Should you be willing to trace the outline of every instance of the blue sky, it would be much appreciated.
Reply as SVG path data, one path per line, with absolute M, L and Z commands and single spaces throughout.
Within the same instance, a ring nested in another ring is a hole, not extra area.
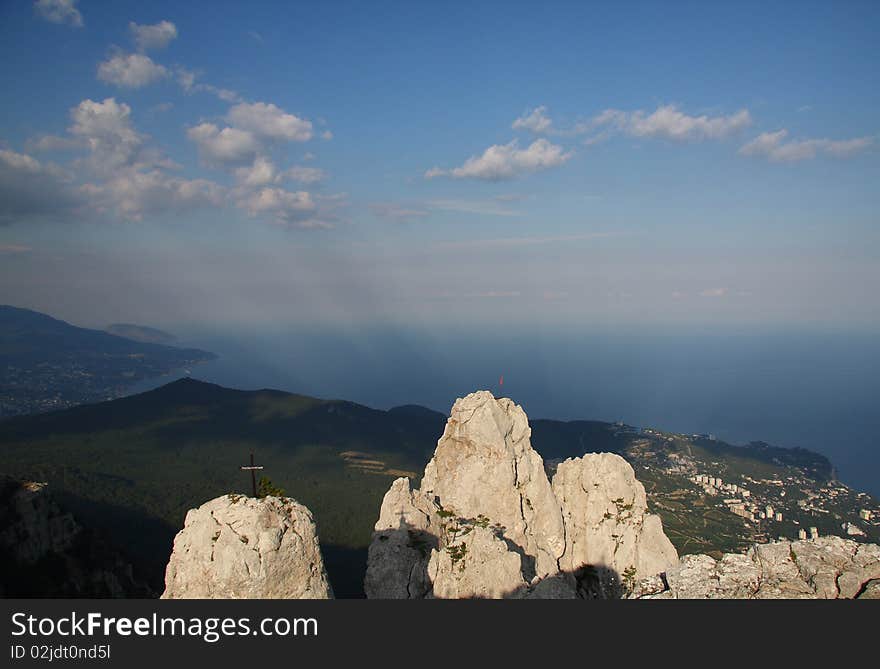
M 205 322 L 229 325 L 283 323 L 453 325 L 541 323 L 589 327 L 650 326 L 875 329 L 880 319 L 878 100 L 878 3 L 468 3 L 112 2 L 21 0 L 0 8 L 0 301 L 35 308 L 84 324 L 130 321 L 159 325 Z

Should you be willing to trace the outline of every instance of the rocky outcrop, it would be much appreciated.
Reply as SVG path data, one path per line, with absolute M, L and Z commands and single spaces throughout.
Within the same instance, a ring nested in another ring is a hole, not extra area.
M 457 400 L 418 490 L 413 490 L 407 478 L 397 478 L 384 498 L 369 551 L 365 588 L 368 598 L 498 598 L 505 597 L 552 598 L 614 596 L 622 589 L 623 578 L 634 579 L 660 571 L 677 562 L 677 553 L 663 533 L 659 518 L 647 513 L 645 491 L 624 459 L 612 454 L 589 455 L 561 463 L 552 484 L 546 475 L 543 460 L 530 444 L 531 431 L 525 412 L 508 398 L 497 399 L 483 390 Z
M 148 586 L 134 575 L 132 567 L 105 538 L 79 524 L 72 514 L 61 507 L 51 494 L 47 483 L 20 480 L 0 474 L 0 597 L 75 597 L 96 598 L 145 597 L 153 595 Z
M 596 453 L 565 461 L 559 465 L 552 483 L 553 490 L 562 509 L 566 532 L 565 551 L 558 565 L 562 571 L 572 573 L 586 565 L 594 565 L 629 582 L 660 573 L 678 561 L 677 551 L 663 532 L 660 517 L 647 513 L 647 499 L 644 487 L 636 478 L 632 468 L 622 457 L 609 453 Z
M 685 555 L 677 565 L 666 570 L 665 576 L 645 579 L 636 584 L 630 597 L 652 599 L 843 599 L 880 597 L 880 546 L 861 543 L 833 536 L 792 542 L 786 541 L 755 545 L 745 554 L 725 554 L 719 561 L 707 555 Z
M 263 598 L 326 599 L 332 596 L 319 545 L 315 523 L 308 509 L 292 499 L 280 497 L 253 498 L 232 494 L 216 498 L 187 513 L 183 529 L 175 536 L 173 552 L 166 569 L 164 599 L 240 599 Z

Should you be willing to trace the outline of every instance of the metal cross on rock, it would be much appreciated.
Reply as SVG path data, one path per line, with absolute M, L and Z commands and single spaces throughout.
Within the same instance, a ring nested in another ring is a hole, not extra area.
M 258 470 L 262 470 L 265 468 L 262 466 L 258 466 L 254 464 L 254 455 L 252 452 L 250 455 L 250 466 L 242 466 L 239 468 L 243 471 L 250 471 L 251 475 L 252 483 L 252 495 L 255 499 L 257 496 L 257 492 L 255 472 Z

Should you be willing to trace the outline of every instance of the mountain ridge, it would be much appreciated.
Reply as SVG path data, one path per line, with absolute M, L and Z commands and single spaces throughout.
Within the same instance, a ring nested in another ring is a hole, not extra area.
M 87 525 L 119 538 L 130 549 L 127 557 L 152 576 L 153 589 L 161 589 L 161 573 L 175 533 L 189 509 L 229 491 L 248 492 L 249 480 L 239 469 L 253 453 L 269 479 L 314 512 L 321 534 L 327 568 L 338 596 L 362 596 L 361 581 L 375 514 L 391 479 L 409 475 L 415 484 L 443 431 L 447 416 L 413 404 L 384 411 L 343 400 L 327 400 L 270 389 L 241 391 L 187 377 L 138 395 L 41 414 L 8 418 L 0 422 L 0 447 L 8 473 L 29 480 L 49 481 L 59 499 Z M 798 533 L 788 509 L 784 524 L 746 523 L 721 505 L 721 496 L 707 496 L 688 477 L 719 465 L 726 482 L 745 475 L 758 479 L 782 478 L 793 472 L 814 489 L 829 485 L 822 477 L 824 457 L 812 453 L 800 469 L 780 459 L 806 457 L 801 453 L 763 447 L 750 448 L 595 421 L 533 420 L 532 440 L 550 473 L 563 460 L 590 452 L 614 452 L 628 459 L 647 488 L 651 508 L 663 517 L 664 527 L 680 552 L 722 553 L 736 551 L 782 532 L 791 537 Z M 812 522 L 824 533 L 840 533 L 840 521 L 829 515 Z M 747 483 L 758 496 L 776 484 Z M 849 512 L 854 502 L 846 502 L 846 522 L 861 522 Z M 801 500 L 792 493 L 790 506 Z

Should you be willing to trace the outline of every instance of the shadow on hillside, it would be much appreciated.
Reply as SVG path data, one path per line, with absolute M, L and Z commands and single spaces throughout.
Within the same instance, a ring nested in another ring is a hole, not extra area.
M 64 508 L 70 511 L 83 526 L 103 537 L 131 564 L 136 577 L 144 581 L 157 596 L 164 591 L 165 568 L 172 549 L 177 528 L 139 509 L 103 501 L 90 500 L 66 491 L 58 491 L 54 496 Z
M 468 544 L 468 531 L 449 542 L 449 535 L 442 537 L 415 527 L 401 517 L 397 528 L 391 528 L 374 533 L 374 546 L 371 550 L 376 566 L 371 576 L 373 592 L 378 588 L 386 599 L 419 599 L 436 597 L 428 567 L 432 551 L 446 551 L 454 565 L 466 568 L 468 559 L 475 559 L 462 545 Z M 490 527 L 495 536 L 507 545 L 508 550 L 520 555 L 522 577 L 527 584 L 503 593 L 500 599 L 622 599 L 627 591 L 627 585 L 615 569 L 606 565 L 584 565 L 574 571 L 563 571 L 535 580 L 535 561 L 523 548 L 504 534 L 506 527 Z M 475 519 L 458 518 L 457 523 L 465 528 L 474 526 Z M 369 588 L 365 574 L 365 590 Z M 479 595 L 467 598 L 480 599 Z

